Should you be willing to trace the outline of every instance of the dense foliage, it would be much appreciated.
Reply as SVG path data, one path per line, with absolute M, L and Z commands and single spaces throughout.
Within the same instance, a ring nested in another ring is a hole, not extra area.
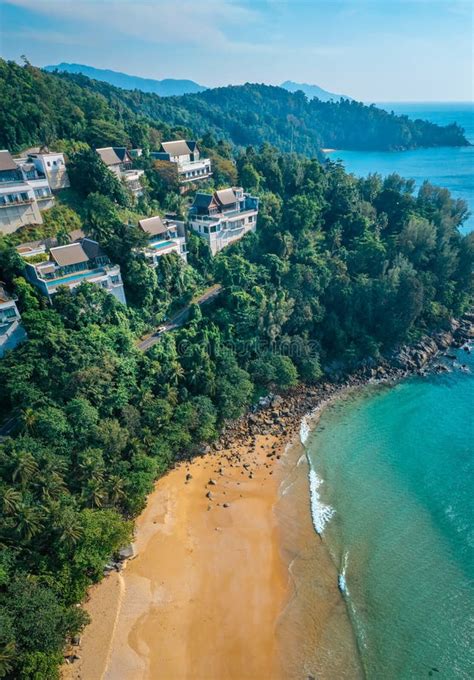
M 451 316 L 462 314 L 471 300 L 474 236 L 462 237 L 457 229 L 467 215 L 465 203 L 426 183 L 415 195 L 413 183 L 397 176 L 356 179 L 335 163 L 324 163 L 281 152 L 268 144 L 239 153 L 233 165 L 229 147 L 207 135 L 203 143 L 220 157 L 222 177 L 232 170 L 241 184 L 261 197 L 258 231 L 211 259 L 205 242 L 190 234 L 188 268 L 175 256 L 163 256 L 158 270 L 149 270 L 138 250 L 144 239 L 133 222 L 123 219 L 124 197 L 87 147 L 74 147 L 67 138 L 83 140 L 117 122 L 103 97 L 62 78 L 2 64 L 21 99 L 24 81 L 32 83 L 30 98 L 4 129 L 17 146 L 34 142 L 42 124 L 71 147 L 73 189 L 80 198 L 77 211 L 60 203 L 47 214 L 43 230 L 62 239 L 79 226 L 99 239 L 113 260 L 120 263 L 130 306 L 126 308 L 97 286 L 82 284 L 73 296 L 68 290 L 58 293 L 51 308 L 22 277 L 22 262 L 14 249 L 18 235 L 0 238 L 0 278 L 16 293 L 29 340 L 0 361 L 0 401 L 3 417 L 15 419 L 16 428 L 0 445 L 0 677 L 55 679 L 64 641 L 84 625 L 84 614 L 74 604 L 82 599 L 89 584 L 100 579 L 105 562 L 131 537 L 131 518 L 142 509 L 154 480 L 179 458 L 194 454 L 216 438 L 223 423 L 238 416 L 262 393 L 320 379 L 322 375 L 371 359 L 425 330 L 447 324 Z M 160 321 L 172 306 L 188 303 L 199 286 L 220 281 L 225 292 L 206 309 L 191 304 L 188 323 L 166 335 L 146 353 L 137 348 L 137 338 L 150 320 Z M 75 113 L 76 127 L 54 110 L 55 88 L 62 92 L 62 106 Z M 124 106 L 119 112 L 127 136 L 135 120 Z M 165 187 L 150 188 L 156 202 L 172 200 Z M 45 99 L 40 115 L 36 109 L 43 94 Z M 92 124 L 91 112 L 103 122 Z
M 315 99 L 309 101 L 302 92 L 291 93 L 278 87 L 255 84 L 210 89 L 200 93 L 166 98 L 136 90 L 122 90 L 107 83 L 92 80 L 80 74 L 46 73 L 28 65 L 24 67 L 0 60 L 0 146 L 13 150 L 59 138 L 84 141 L 93 146 L 121 145 L 129 143 L 133 146 L 156 146 L 162 132 L 167 137 L 173 125 L 177 134 L 184 135 L 188 129 L 201 136 L 208 132 L 237 146 L 259 145 L 267 140 L 283 151 L 294 151 L 314 156 L 323 148 L 370 149 L 403 149 L 424 146 L 468 145 L 461 129 L 455 124 L 443 127 L 421 120 L 414 121 L 355 101 L 325 102 Z

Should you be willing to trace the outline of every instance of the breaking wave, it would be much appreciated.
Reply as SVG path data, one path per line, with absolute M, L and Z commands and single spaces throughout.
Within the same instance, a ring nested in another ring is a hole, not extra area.
M 329 505 L 322 502 L 320 496 L 319 490 L 324 481 L 318 477 L 318 476 L 314 470 L 310 468 L 309 475 L 310 493 L 311 509 L 313 524 L 317 533 L 322 536 L 325 527 L 335 513 L 335 510 Z

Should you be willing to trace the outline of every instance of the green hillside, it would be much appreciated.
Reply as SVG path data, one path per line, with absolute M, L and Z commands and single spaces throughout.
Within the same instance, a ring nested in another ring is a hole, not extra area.
M 145 123 L 169 133 L 169 126 L 191 129 L 198 136 L 210 133 L 239 147 L 256 146 L 267 142 L 284 151 L 293 151 L 315 157 L 321 148 L 370 149 L 402 149 L 433 146 L 460 146 L 468 144 L 460 127 L 455 124 L 443 128 L 430 122 L 416 121 L 353 101 L 323 102 L 316 99 L 309 101 L 301 92 L 291 93 L 279 87 L 253 84 L 212 89 L 196 94 L 163 98 L 151 93 L 123 90 L 104 82 L 95 81 L 79 74 L 47 73 L 28 65 L 21 67 L 14 63 L 0 60 L 0 146 L 11 150 L 60 138 L 74 139 L 98 146 L 110 144 L 154 144 L 149 129 L 137 128 L 137 122 Z

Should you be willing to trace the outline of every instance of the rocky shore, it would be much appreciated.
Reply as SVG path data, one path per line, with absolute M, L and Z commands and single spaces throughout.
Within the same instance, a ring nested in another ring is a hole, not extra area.
M 465 347 L 466 351 L 470 351 L 467 345 L 474 337 L 474 312 L 467 314 L 459 320 L 452 320 L 450 329 L 423 336 L 416 344 L 402 346 L 379 362 L 369 361 L 350 374 L 334 372 L 330 379 L 313 386 L 301 385 L 289 390 L 282 396 L 278 394 L 271 394 L 261 399 L 258 405 L 250 412 L 225 427 L 218 442 L 211 447 L 206 447 L 205 452 L 220 451 L 238 446 L 255 444 L 256 435 L 283 437 L 287 440 L 292 438 L 299 429 L 302 417 L 343 391 L 363 386 L 373 381 L 386 381 L 402 379 L 411 375 L 426 375 L 428 371 L 443 372 L 450 370 L 448 361 L 455 362 L 456 356 L 449 353 L 449 349 Z

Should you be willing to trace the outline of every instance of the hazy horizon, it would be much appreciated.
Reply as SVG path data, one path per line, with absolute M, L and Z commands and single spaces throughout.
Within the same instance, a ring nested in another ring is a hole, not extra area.
M 398 99 L 377 100 L 366 99 L 358 100 L 368 104 L 470 104 L 474 104 L 474 98 L 466 100 L 445 100 L 439 99 L 425 100 L 407 99 Z M 150 75 L 140 75 L 113 68 L 103 68 L 91 63 L 86 64 L 77 62 L 60 62 L 56 63 L 33 64 L 41 68 L 59 65 L 63 63 L 73 64 L 79 66 L 91 67 L 99 70 L 110 71 L 134 77 L 138 77 L 148 80 L 162 80 L 166 79 L 187 80 L 194 80 L 188 77 L 178 78 L 168 75 L 161 77 L 157 77 Z M 198 84 L 211 89 L 215 87 L 236 86 L 247 83 L 254 84 L 265 84 L 269 85 L 280 86 L 283 81 L 279 82 L 249 81 L 225 83 L 209 86 L 205 83 L 199 82 Z M 319 82 L 314 82 L 310 83 L 301 81 L 296 77 L 286 79 L 302 85 L 318 86 L 331 92 L 334 88 L 324 86 Z M 354 98 L 348 91 L 341 94 Z
M 63 62 L 85 64 L 147 78 L 190 79 L 209 87 L 248 82 L 262 82 L 277 85 L 286 80 L 316 84 L 328 91 L 345 94 L 363 102 L 469 102 L 473 100 L 472 34 L 473 10 L 469 0 L 340 0 L 311 2 L 303 0 L 204 0 L 199 3 L 183 0 L 177 13 L 174 0 L 75 0 L 0 0 L 1 23 L 0 52 L 5 58 L 19 60 L 23 53 L 38 67 Z

